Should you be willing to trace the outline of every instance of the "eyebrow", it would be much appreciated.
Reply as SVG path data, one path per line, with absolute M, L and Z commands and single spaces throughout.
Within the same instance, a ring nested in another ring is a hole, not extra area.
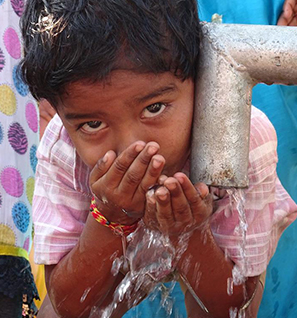
M 63 116 L 65 116 L 65 119 L 69 120 L 88 119 L 93 117 L 98 116 L 98 113 L 100 112 L 95 112 L 93 113 L 85 113 L 81 114 L 75 113 L 67 113 Z
M 166 86 L 162 87 L 161 87 L 156 90 L 152 92 L 147 94 L 147 95 L 135 98 L 137 102 L 143 103 L 154 98 L 159 97 L 165 94 L 176 91 L 177 89 L 176 85 L 173 83 Z
M 173 83 L 159 88 L 158 89 L 143 96 L 134 98 L 135 101 L 139 103 L 144 103 L 152 99 L 169 93 L 174 92 L 177 90 L 177 86 Z M 97 112 L 89 113 L 85 113 L 81 114 L 75 113 L 69 113 L 65 114 L 65 119 L 69 120 L 88 119 L 98 115 L 101 111 L 95 111 Z

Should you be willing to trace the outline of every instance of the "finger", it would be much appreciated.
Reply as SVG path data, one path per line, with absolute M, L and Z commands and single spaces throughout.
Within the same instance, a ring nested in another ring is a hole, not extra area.
M 165 164 L 165 159 L 163 156 L 156 154 L 158 155 L 153 156 L 149 165 L 134 195 L 135 198 L 139 195 L 141 195 L 142 196 L 146 194 L 149 189 L 155 186 L 158 182 L 158 180 L 163 169 Z
M 134 196 L 134 194 L 139 187 L 143 179 L 150 164 L 152 158 L 159 150 L 159 145 L 155 142 L 149 142 L 133 161 L 126 171 L 120 183 L 119 187 L 119 191 L 124 194 L 128 194 Z M 151 166 L 150 173 L 152 173 L 152 176 L 156 181 L 159 176 L 160 172 L 160 167 L 156 169 Z M 143 188 L 142 195 L 145 195 L 148 189 L 152 185 L 151 182 L 147 188 Z M 156 177 L 153 177 L 154 173 Z
M 187 197 L 187 199 L 191 201 L 191 197 L 196 195 L 198 193 L 200 199 L 204 199 L 209 193 L 209 189 L 207 185 L 203 183 L 198 183 L 194 185 L 192 183 L 187 176 L 183 173 L 179 172 L 174 175 L 174 177 L 178 180 L 182 187 L 186 197 Z
M 149 190 L 146 195 L 146 205 L 145 214 L 143 219 L 146 226 L 151 229 L 158 230 L 159 226 L 156 215 L 156 201 L 155 196 L 153 188 L 152 190 Z
M 295 26 L 296 28 L 297 24 L 297 16 L 296 14 L 290 22 L 289 22 L 288 26 Z
M 212 204 L 212 199 L 210 193 L 209 195 L 209 190 L 208 186 L 203 183 L 198 183 L 193 185 L 189 179 L 185 174 L 181 173 L 176 173 L 174 176 L 179 182 L 181 184 L 183 191 L 194 214 L 195 219 L 199 222 L 200 219 L 202 221 L 208 218 L 211 214 L 213 209 Z
M 286 26 L 288 25 L 288 21 L 287 18 L 285 18 L 284 14 L 281 14 L 278 20 L 277 25 L 280 26 Z
M 284 3 L 283 8 L 283 12 L 284 16 L 288 19 L 293 15 L 294 15 L 294 12 L 293 12 L 296 5 L 296 0 L 286 0 Z
M 170 177 L 164 182 L 164 186 L 169 190 L 171 199 L 171 205 L 174 217 L 177 223 L 181 223 L 187 225 L 192 225 L 193 221 L 193 219 L 192 212 L 190 206 L 181 186 L 181 185 L 176 178 Z
M 121 181 L 125 175 L 130 166 L 139 154 L 145 147 L 145 143 L 142 141 L 137 141 L 131 145 L 116 158 L 108 171 L 105 176 L 105 181 L 107 185 L 108 183 L 109 188 L 114 188 L 118 187 Z
M 170 194 L 167 188 L 163 186 L 161 186 L 155 191 L 156 205 L 156 213 L 160 231 L 164 234 L 166 234 L 170 233 L 170 229 L 172 229 L 175 225 L 175 221 L 174 216 L 172 212 L 171 201 Z
M 286 0 L 283 6 L 283 9 L 282 14 L 281 14 L 277 23 L 277 25 L 282 26 L 286 26 L 290 23 L 294 16 L 293 8 L 295 8 L 296 4 L 296 0 Z
M 281 15 L 278 21 L 277 25 L 280 26 L 296 26 L 296 16 L 293 16 L 293 15 L 288 18 L 287 18 L 283 15 Z
M 107 172 L 111 166 L 114 161 L 116 157 L 116 155 L 114 151 L 110 150 L 105 154 L 103 158 L 100 158 L 92 170 L 90 174 L 89 181 L 91 186 Z
M 160 185 L 164 185 L 165 180 L 169 177 L 165 175 L 161 175 L 158 180 L 158 184 Z

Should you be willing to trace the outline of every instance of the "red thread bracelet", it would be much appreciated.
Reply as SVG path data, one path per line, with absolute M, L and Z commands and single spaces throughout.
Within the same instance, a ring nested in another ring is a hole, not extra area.
M 123 225 L 118 223 L 112 222 L 107 220 L 105 216 L 99 211 L 97 207 L 95 198 L 93 197 L 91 201 L 90 207 L 90 211 L 95 220 L 101 224 L 111 229 L 117 234 L 122 234 L 127 235 L 135 231 L 137 227 L 138 223 L 138 221 L 135 223 L 131 225 Z

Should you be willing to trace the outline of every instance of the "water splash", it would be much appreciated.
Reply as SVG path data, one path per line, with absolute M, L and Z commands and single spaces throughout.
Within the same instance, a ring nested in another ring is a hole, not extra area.
M 243 266 L 240 267 L 235 264 L 232 271 L 232 278 L 228 278 L 227 283 L 227 291 L 228 295 L 232 295 L 234 285 L 239 285 L 244 283 L 246 279 L 244 275 L 247 269 L 246 256 L 246 247 L 247 233 L 248 225 L 245 213 L 244 204 L 245 206 L 245 193 L 244 189 L 237 189 L 234 188 L 226 190 L 230 199 L 229 205 L 232 213 L 236 212 L 238 213 L 239 223 L 235 230 L 241 237 L 240 250 L 240 257 L 243 261 Z M 239 310 L 236 308 L 230 308 L 229 313 L 229 318 L 245 318 L 245 310 Z
M 234 188 L 226 190 L 230 198 L 230 206 L 233 211 L 237 211 L 239 219 L 239 223 L 235 230 L 241 236 L 240 251 L 240 257 L 243 261 L 243 267 L 241 268 L 235 265 L 232 272 L 232 276 L 234 284 L 238 285 L 243 283 L 245 279 L 242 273 L 245 273 L 247 268 L 246 257 L 246 237 L 248 226 L 246 218 L 244 206 L 245 204 L 245 193 L 244 189 L 237 189 Z
M 229 317 L 232 318 L 246 318 L 246 314 L 245 311 L 241 310 L 239 310 L 236 308 L 230 308 L 229 311 Z
M 230 308 L 229 311 L 229 317 L 232 318 L 237 318 L 238 310 L 237 308 Z
M 167 314 L 171 316 L 174 301 L 170 295 L 175 283 L 173 281 L 169 288 L 159 282 L 170 275 L 170 280 L 175 278 L 173 273 L 175 259 L 180 256 L 186 250 L 187 239 L 185 244 L 178 244 L 179 248 L 175 249 L 170 242 L 169 237 L 165 236 L 158 232 L 147 229 L 141 222 L 136 231 L 127 237 L 128 246 L 125 250 L 124 256 L 114 258 L 111 273 L 116 276 L 125 267 L 127 271 L 123 279 L 116 289 L 113 295 L 113 299 L 110 305 L 102 311 L 97 308 L 93 308 L 90 317 L 109 318 L 117 310 L 119 305 L 124 301 L 128 303 L 129 308 L 135 306 L 149 294 L 149 300 L 153 300 L 156 295 L 161 292 L 161 300 L 160 307 L 164 308 Z
M 80 300 L 80 301 L 82 304 L 85 300 L 91 289 L 90 287 L 86 289 L 83 294 Z

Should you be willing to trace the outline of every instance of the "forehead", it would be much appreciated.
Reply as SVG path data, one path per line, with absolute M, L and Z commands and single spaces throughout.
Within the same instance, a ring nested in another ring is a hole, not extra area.
M 182 81 L 182 80 L 170 72 L 160 73 L 162 74 L 146 73 L 139 73 L 127 70 L 117 70 L 111 72 L 109 76 L 104 81 L 96 82 L 86 81 L 88 80 L 71 83 L 67 88 L 66 92 L 62 98 L 63 106 L 66 107 L 69 105 L 69 101 L 76 101 L 82 99 L 90 99 L 96 97 L 100 98 L 102 100 L 106 100 L 118 98 L 119 99 L 127 99 L 131 98 L 140 102 L 144 102 L 149 99 L 160 96 L 177 92 L 184 88 L 191 80 Z

